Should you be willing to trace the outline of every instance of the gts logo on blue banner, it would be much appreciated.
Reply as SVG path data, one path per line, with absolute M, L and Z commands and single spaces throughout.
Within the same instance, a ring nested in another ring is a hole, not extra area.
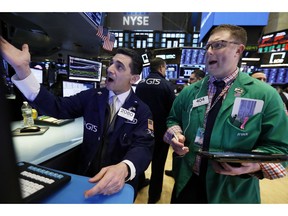
M 96 133 L 98 130 L 98 126 L 94 125 L 90 123 L 85 123 L 85 127 L 86 129 Z

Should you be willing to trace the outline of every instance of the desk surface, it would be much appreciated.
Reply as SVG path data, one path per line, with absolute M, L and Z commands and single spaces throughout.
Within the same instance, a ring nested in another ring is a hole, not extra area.
M 41 135 L 21 136 L 14 136 L 13 139 L 15 151 L 16 153 L 17 161 L 24 161 L 36 164 L 39 164 L 52 158 L 77 146 L 81 144 L 83 140 L 83 117 L 75 119 L 76 120 L 72 122 L 61 126 L 49 126 L 49 129 L 45 133 Z M 20 120 L 16 122 L 12 122 L 11 129 L 14 130 L 22 125 Z
M 15 136 L 13 138 L 14 146 L 16 153 L 17 161 L 24 161 L 36 164 L 42 163 L 81 144 L 83 139 L 83 118 L 77 118 L 73 122 L 60 126 L 49 126 L 49 129 L 43 135 Z M 88 177 L 81 176 L 68 173 L 71 177 L 71 181 L 61 189 L 44 200 L 43 203 L 52 203 L 59 204 L 81 203 L 83 204 L 88 203 L 98 203 L 102 204 L 107 203 L 134 203 L 134 190 L 131 185 L 125 184 L 124 188 L 119 192 L 109 196 L 99 195 L 86 199 L 84 196 L 84 191 L 92 188 L 94 184 L 88 182 Z M 10 129 L 15 130 L 21 126 L 21 121 L 17 122 L 13 122 Z
M 98 195 L 85 199 L 84 195 L 84 191 L 92 188 L 96 184 L 88 182 L 88 177 L 81 176 L 68 173 L 71 177 L 71 181 L 66 185 L 58 191 L 54 193 L 44 200 L 42 203 L 47 204 L 104 204 L 132 204 L 134 201 L 134 190 L 132 186 L 126 183 L 122 190 L 115 194 L 107 196 L 108 195 Z

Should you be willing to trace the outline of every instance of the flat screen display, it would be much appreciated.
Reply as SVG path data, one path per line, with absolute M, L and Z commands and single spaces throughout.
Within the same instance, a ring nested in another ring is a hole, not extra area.
M 166 78 L 171 79 L 177 79 L 178 77 L 178 65 L 176 64 L 167 64 L 166 67 Z
M 287 52 L 283 51 L 281 52 L 277 52 L 263 53 L 262 52 L 260 61 L 261 67 L 267 67 L 284 66 L 288 66 L 288 56 Z
M 204 65 L 205 63 L 205 51 L 204 49 L 196 48 L 183 48 L 181 53 L 180 66 L 187 66 Z
M 95 82 L 99 82 L 101 81 L 101 77 L 102 63 L 95 60 L 92 60 L 84 58 L 72 56 L 68 56 L 68 75 L 69 79 L 74 80 L 90 81 Z
M 42 84 L 43 82 L 43 70 L 41 69 L 34 68 L 30 68 L 31 71 L 35 77 L 37 79 L 38 83 Z
M 189 78 L 190 76 L 194 71 L 194 70 L 199 69 L 204 70 L 204 68 L 200 67 L 181 67 L 179 73 L 179 78 Z
M 94 88 L 94 83 L 86 83 L 70 81 L 62 81 L 62 93 L 63 97 L 67 97 L 72 96 L 76 94 L 89 89 Z
M 263 35 L 260 40 L 258 50 L 259 53 L 275 52 L 288 51 L 288 29 Z
M 148 76 L 150 72 L 150 66 L 146 67 L 143 67 L 142 71 L 141 75 L 142 73 L 142 79 L 145 79 L 147 76 L 148 78 Z

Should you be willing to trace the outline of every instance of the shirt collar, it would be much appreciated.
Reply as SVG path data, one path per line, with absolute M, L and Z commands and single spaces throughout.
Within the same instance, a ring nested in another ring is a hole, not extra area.
M 225 83 L 225 85 L 229 84 L 235 80 L 239 72 L 239 68 L 237 66 L 237 68 L 234 72 L 227 76 L 222 79 Z M 211 83 L 212 85 L 214 81 L 217 80 L 214 76 L 211 76 L 209 79 L 209 86 Z
M 129 89 L 129 90 L 121 94 L 117 95 L 117 97 L 120 102 L 121 106 L 122 106 L 129 95 L 131 91 L 131 89 Z M 109 98 L 115 95 L 113 91 L 109 91 Z

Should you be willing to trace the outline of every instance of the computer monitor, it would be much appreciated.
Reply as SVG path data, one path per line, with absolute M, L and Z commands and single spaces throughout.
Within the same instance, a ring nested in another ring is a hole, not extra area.
M 67 97 L 72 96 L 83 91 L 93 88 L 95 88 L 95 83 L 80 82 L 72 81 L 63 80 L 62 83 L 62 93 L 63 97 Z
M 36 78 L 39 83 L 42 84 L 43 82 L 43 70 L 41 69 L 35 68 L 31 68 L 30 66 L 30 69 L 33 74 Z
M 98 61 L 85 58 L 77 57 L 69 55 L 68 58 L 68 78 L 72 80 L 90 81 L 99 82 L 101 81 L 102 63 Z
M 194 70 L 198 69 L 205 70 L 204 67 L 180 67 L 179 78 L 187 78 L 187 80 L 190 76 L 194 71 Z
M 147 67 L 143 67 L 141 74 L 142 75 L 142 79 L 145 79 L 147 76 L 148 78 L 148 76 L 150 72 L 150 66 L 145 66 Z
M 166 67 L 166 78 L 169 79 L 177 79 L 178 77 L 178 65 L 176 64 L 167 64 Z
M 180 66 L 181 67 L 195 66 L 204 65 L 205 63 L 205 50 L 201 48 L 183 48 L 181 53 Z

